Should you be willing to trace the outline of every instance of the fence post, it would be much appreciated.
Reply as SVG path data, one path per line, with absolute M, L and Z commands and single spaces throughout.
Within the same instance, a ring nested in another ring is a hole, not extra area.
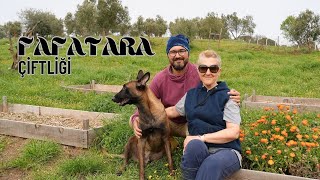
M 89 119 L 84 119 L 83 122 L 83 130 L 88 130 L 89 128 Z
M 4 112 L 8 112 L 8 105 L 7 98 L 8 97 L 4 96 L 2 98 L 2 111 Z
M 95 80 L 92 80 L 90 84 L 90 89 L 95 89 Z

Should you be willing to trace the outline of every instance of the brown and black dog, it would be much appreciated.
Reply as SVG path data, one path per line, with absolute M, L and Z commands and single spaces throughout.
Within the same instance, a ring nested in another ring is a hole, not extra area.
M 122 90 L 114 96 L 112 100 L 117 103 L 121 106 L 128 104 L 133 104 L 137 106 L 139 112 L 139 116 L 140 120 L 139 123 L 142 134 L 141 138 L 137 138 L 136 136 L 132 136 L 129 140 L 125 147 L 124 156 L 124 163 L 122 167 L 118 173 L 119 176 L 125 168 L 128 162 L 131 157 L 136 161 L 138 160 L 140 164 L 140 174 L 139 172 L 140 179 L 144 179 L 144 166 L 150 161 L 159 159 L 166 153 L 168 160 L 169 169 L 172 176 L 173 172 L 173 164 L 171 154 L 170 144 L 169 139 L 170 130 L 164 106 L 161 102 L 153 93 L 147 86 L 146 84 L 150 77 L 150 73 L 148 72 L 144 74 L 142 70 L 140 70 L 137 77 L 137 81 L 131 81 L 123 85 Z

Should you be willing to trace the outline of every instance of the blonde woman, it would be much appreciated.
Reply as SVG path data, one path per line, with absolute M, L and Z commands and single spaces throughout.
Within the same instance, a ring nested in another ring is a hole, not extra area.
M 240 129 L 240 125 L 241 119 L 239 106 L 233 101 L 229 97 L 227 93 L 229 90 L 225 82 L 218 81 L 221 71 L 221 60 L 219 56 L 215 51 L 207 50 L 200 53 L 198 61 L 198 74 L 201 81 L 197 87 L 189 90 L 175 106 L 166 109 L 169 118 L 181 116 L 185 116 L 188 123 L 188 130 L 189 134 L 184 141 L 184 152 L 181 164 L 183 179 L 193 179 L 206 180 L 204 179 L 220 180 L 229 176 L 241 168 L 241 151 L 240 142 L 238 138 Z

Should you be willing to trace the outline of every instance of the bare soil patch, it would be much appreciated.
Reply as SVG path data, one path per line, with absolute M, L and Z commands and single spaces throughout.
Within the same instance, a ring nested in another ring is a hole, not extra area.
M 83 124 L 82 120 L 80 120 L 68 117 L 52 115 L 48 116 L 49 115 L 43 116 L 45 115 L 36 115 L 32 113 L 8 113 L 0 112 L 0 119 L 5 119 L 19 121 L 36 123 L 37 124 L 42 124 L 55 126 L 59 126 L 72 128 L 77 129 L 82 129 L 83 125 Z M 89 121 L 89 127 L 98 127 L 103 126 L 102 120 L 94 119 Z

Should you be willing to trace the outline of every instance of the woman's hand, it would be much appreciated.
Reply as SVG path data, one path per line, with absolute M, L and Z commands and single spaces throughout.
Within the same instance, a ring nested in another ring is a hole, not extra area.
M 194 139 L 198 139 L 201 140 L 200 136 L 186 136 L 185 140 L 184 141 L 184 147 L 183 152 L 184 152 L 187 145 L 190 141 Z

